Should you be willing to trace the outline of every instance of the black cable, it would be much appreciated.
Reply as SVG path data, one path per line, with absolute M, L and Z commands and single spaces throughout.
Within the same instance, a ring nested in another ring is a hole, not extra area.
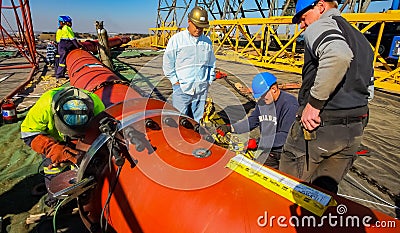
M 100 219 L 100 227 L 102 232 L 106 232 L 107 231 L 108 221 L 107 221 L 109 214 L 109 203 L 113 192 L 118 182 L 118 180 L 122 167 L 122 165 L 117 167 L 119 168 L 117 169 L 115 181 L 109 186 L 109 190 L 107 198 L 105 203 L 102 209 Z M 117 132 L 118 132 L 118 127 L 115 127 L 115 130 L 111 133 L 108 134 L 111 136 L 111 140 L 107 143 L 109 143 L 109 159 L 108 164 L 110 173 L 112 172 L 111 168 L 112 164 L 113 151 L 116 139 L 115 137 Z M 103 217 L 105 212 L 106 217 L 105 215 L 104 219 L 106 220 L 105 224 L 107 225 L 103 226 Z
M 113 192 L 118 182 L 118 179 L 121 171 L 122 166 L 119 166 L 117 170 L 115 182 L 109 188 L 109 190 L 107 198 L 105 203 L 102 209 L 100 219 L 100 226 L 103 233 L 107 232 L 108 221 L 107 221 L 109 213 L 109 203 Z M 103 216 L 105 211 L 106 213 L 106 218 L 105 216 L 106 224 L 104 228 L 103 226 Z

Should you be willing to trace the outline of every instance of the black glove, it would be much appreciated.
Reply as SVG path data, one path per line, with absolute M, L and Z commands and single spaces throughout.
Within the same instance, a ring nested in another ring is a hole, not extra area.
M 219 126 L 218 126 L 216 130 L 218 134 L 222 135 L 220 136 L 225 136 L 226 133 L 231 132 L 231 126 L 229 125 L 221 125 Z

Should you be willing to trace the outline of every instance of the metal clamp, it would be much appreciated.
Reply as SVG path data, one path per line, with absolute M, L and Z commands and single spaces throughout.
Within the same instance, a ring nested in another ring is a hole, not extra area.
M 147 110 L 143 112 L 139 112 L 128 116 L 123 119 L 117 126 L 117 131 L 123 130 L 130 125 L 134 123 L 147 118 L 161 115 L 172 116 L 177 116 L 178 118 L 182 114 L 178 111 L 162 109 L 157 109 L 155 110 Z M 87 168 L 90 163 L 98 151 L 111 137 L 111 136 L 104 133 L 101 133 L 94 141 L 88 150 L 83 159 L 81 163 L 77 178 L 80 180 L 82 179 Z

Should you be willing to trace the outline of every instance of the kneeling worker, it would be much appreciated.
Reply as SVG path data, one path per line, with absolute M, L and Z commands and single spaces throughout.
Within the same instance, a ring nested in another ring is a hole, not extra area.
M 76 164 L 79 158 L 79 151 L 74 148 L 76 146 L 70 141 L 84 137 L 86 127 L 91 119 L 96 115 L 105 109 L 105 107 L 101 100 L 96 94 L 73 87 L 59 87 L 48 91 L 43 94 L 28 112 L 26 117 L 21 125 L 21 137 L 27 145 L 37 152 L 41 154 L 44 160 L 43 162 L 45 177 L 45 182 L 47 190 L 51 179 L 63 171 L 68 166 L 60 166 L 65 162 L 69 161 Z M 49 206 L 53 206 L 56 200 L 50 194 L 44 203 Z
M 258 145 L 258 149 L 263 151 L 258 157 L 256 161 L 279 170 L 279 161 L 283 146 L 286 140 L 290 127 L 295 120 L 298 103 L 294 96 L 286 92 L 279 89 L 276 78 L 273 74 L 266 72 L 255 75 L 252 81 L 253 96 L 258 100 L 254 110 L 248 118 L 231 125 L 223 125 L 217 128 L 224 132 L 229 132 L 241 134 L 252 130 L 259 126 L 260 128 L 260 139 Z

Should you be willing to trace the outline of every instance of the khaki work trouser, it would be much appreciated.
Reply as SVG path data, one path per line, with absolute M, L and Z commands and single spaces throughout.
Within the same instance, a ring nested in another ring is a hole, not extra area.
M 330 125 L 319 127 L 316 131 L 316 139 L 308 142 L 309 163 L 307 171 L 306 156 L 306 144 L 300 122 L 296 120 L 292 126 L 285 144 L 281 156 L 279 167 L 281 171 L 294 176 L 311 183 L 322 177 L 327 178 L 336 182 L 336 188 L 328 191 L 337 192 L 337 186 L 351 167 L 356 158 L 356 153 L 361 142 L 364 128 L 362 122 L 358 122 L 347 124 Z

